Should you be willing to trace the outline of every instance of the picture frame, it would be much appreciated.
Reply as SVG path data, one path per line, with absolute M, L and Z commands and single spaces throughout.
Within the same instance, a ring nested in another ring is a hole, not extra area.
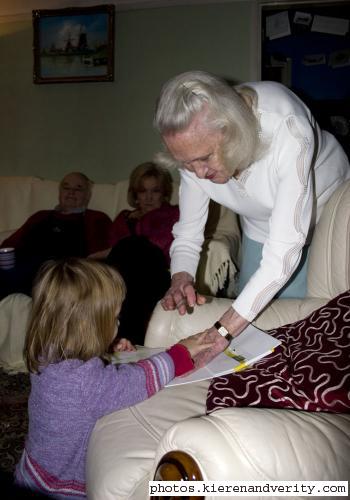
M 52 83 L 114 81 L 114 23 L 115 9 L 114 5 L 100 5 L 89 7 L 73 7 L 58 9 L 44 9 L 32 11 L 33 27 L 33 82 L 37 84 Z

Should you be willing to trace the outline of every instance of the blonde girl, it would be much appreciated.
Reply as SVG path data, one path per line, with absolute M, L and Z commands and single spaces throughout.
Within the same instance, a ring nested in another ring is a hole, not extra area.
M 29 428 L 24 450 L 15 472 L 16 483 L 23 487 L 42 492 L 54 498 L 85 498 L 85 462 L 89 437 L 97 420 L 108 413 L 136 404 L 150 397 L 162 388 L 174 377 L 185 373 L 193 368 L 192 358 L 200 352 L 211 347 L 214 343 L 203 343 L 204 334 L 196 335 L 183 340 L 166 351 L 136 363 L 117 365 L 106 364 L 102 358 L 114 340 L 117 332 L 118 316 L 125 293 L 123 280 L 116 270 L 102 263 L 81 259 L 70 259 L 65 261 L 50 261 L 42 268 L 33 291 L 33 305 L 25 343 L 25 355 L 31 379 L 31 391 L 28 404 Z M 122 338 L 116 346 L 121 350 L 132 349 L 132 345 Z

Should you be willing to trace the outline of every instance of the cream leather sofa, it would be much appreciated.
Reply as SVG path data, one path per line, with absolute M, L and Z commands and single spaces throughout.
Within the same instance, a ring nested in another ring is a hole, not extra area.
M 144 500 L 148 498 L 148 483 L 157 471 L 159 477 L 164 477 L 157 464 L 162 460 L 169 469 L 175 469 L 173 451 L 185 452 L 197 466 L 204 480 L 326 480 L 350 480 L 350 415 L 256 408 L 226 408 L 205 416 L 205 404 L 209 380 L 199 383 L 167 388 L 141 404 L 106 416 L 97 422 L 90 440 L 87 465 L 88 500 Z M 350 181 L 336 191 L 327 205 L 317 226 L 312 243 L 308 275 L 308 296 L 305 300 L 278 299 L 264 311 L 255 323 L 262 328 L 272 328 L 301 319 L 340 293 L 350 288 Z M 151 320 L 146 337 L 147 346 L 169 346 L 182 338 L 211 326 L 231 302 L 227 299 L 212 298 L 206 305 L 195 308 L 192 313 L 181 317 L 175 312 L 164 312 L 158 304 Z M 181 471 L 177 470 L 177 478 L 182 478 Z M 219 497 L 206 496 L 207 500 Z
M 199 383 L 167 388 L 141 404 L 106 416 L 97 422 L 90 440 L 87 459 L 87 487 L 89 500 L 146 500 L 148 496 L 148 481 L 152 479 L 161 460 L 169 453 L 179 450 L 186 453 L 197 463 L 204 480 L 350 480 L 350 415 L 315 413 L 247 408 L 223 409 L 208 416 L 204 416 L 208 381 Z M 317 226 L 311 248 L 308 278 L 308 297 L 303 300 L 276 300 L 263 313 L 255 323 L 262 328 L 272 328 L 303 318 L 335 296 L 350 288 L 350 181 L 336 191 L 327 205 Z M 232 302 L 227 299 L 211 298 L 206 305 L 195 308 L 192 313 L 181 317 L 175 312 L 164 312 L 159 305 L 153 313 L 146 337 L 146 345 L 167 347 L 180 339 L 209 327 Z M 12 315 L 10 307 L 6 307 L 6 328 L 19 321 L 16 328 L 24 330 L 24 319 L 30 307 L 30 300 L 17 295 L 10 299 L 21 307 L 23 315 Z M 11 346 L 7 345 L 6 356 L 10 356 L 19 346 L 18 342 Z M 4 351 L 0 343 L 0 355 Z M 208 495 L 207 500 L 216 498 Z

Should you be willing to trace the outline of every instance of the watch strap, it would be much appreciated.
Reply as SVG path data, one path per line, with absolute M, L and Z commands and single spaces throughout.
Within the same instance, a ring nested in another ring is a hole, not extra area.
M 214 325 L 214 326 L 217 330 L 221 336 L 225 337 L 230 343 L 233 338 L 233 337 L 223 325 L 218 321 L 216 321 Z

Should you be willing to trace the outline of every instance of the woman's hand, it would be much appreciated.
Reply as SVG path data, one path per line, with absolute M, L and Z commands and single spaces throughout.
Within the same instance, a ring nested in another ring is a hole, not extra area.
M 187 306 L 192 307 L 196 304 L 200 305 L 206 303 L 206 298 L 195 291 L 193 279 L 191 275 L 185 271 L 173 274 L 171 286 L 161 301 L 161 304 L 164 310 L 172 310 L 177 309 L 180 315 L 184 315 L 187 310 Z
M 136 351 L 136 349 L 135 347 L 128 339 L 124 338 L 119 338 L 121 339 L 117 339 L 117 340 L 113 346 L 113 352 L 132 351 Z
M 206 331 L 191 336 L 185 339 L 183 339 L 178 343 L 183 345 L 187 348 L 191 355 L 192 359 L 194 358 L 203 351 L 210 350 L 216 343 L 210 339 L 207 335 Z
M 128 219 L 140 219 L 144 214 L 138 209 L 131 211 L 128 215 Z
M 230 343 L 225 337 L 221 336 L 215 327 L 210 328 L 199 335 L 203 335 L 203 345 L 211 345 L 193 356 L 194 365 L 196 369 L 201 368 L 207 364 L 215 358 L 215 357 L 226 349 Z
M 230 341 L 220 334 L 214 326 L 204 332 L 206 335 L 203 340 L 203 344 L 213 342 L 213 346 L 200 352 L 193 358 L 196 370 L 206 365 L 220 353 L 226 349 L 230 343 Z M 228 331 L 233 337 L 236 337 L 248 326 L 249 322 L 241 316 L 231 307 L 222 316 L 219 321 Z

